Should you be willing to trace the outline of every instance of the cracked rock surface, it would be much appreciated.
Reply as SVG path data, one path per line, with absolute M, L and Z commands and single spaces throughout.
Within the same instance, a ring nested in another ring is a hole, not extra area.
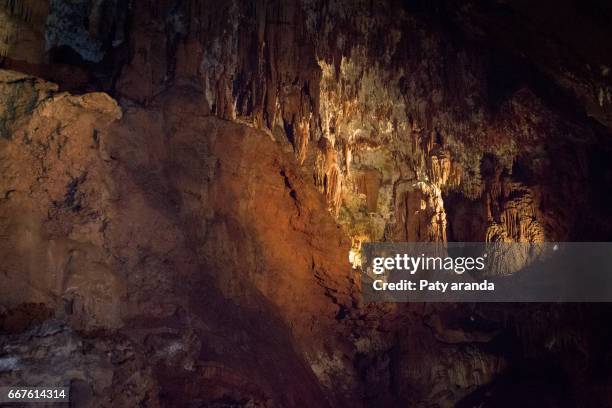
M 0 59 L 0 330 L 0 385 L 71 385 L 78 406 L 345 407 L 502 407 L 506 406 L 603 407 L 612 405 L 610 306 L 574 304 L 363 304 L 357 265 L 363 241 L 606 241 L 612 237 L 612 184 L 610 112 L 609 41 L 580 48 L 580 40 L 611 38 L 609 7 L 596 1 L 580 8 L 571 2 L 539 7 L 501 2 L 291 1 L 54 1 L 38 2 L 0 0 Z M 558 7 L 560 20 L 574 24 L 572 37 L 546 15 Z

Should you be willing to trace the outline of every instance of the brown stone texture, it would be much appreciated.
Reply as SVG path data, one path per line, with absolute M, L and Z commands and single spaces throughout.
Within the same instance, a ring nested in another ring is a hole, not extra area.
M 254 1 L 176 0 L 116 2 L 87 0 L 42 2 L 0 1 L 0 83 L 0 385 L 71 385 L 77 407 L 150 407 L 403 407 L 610 406 L 612 396 L 610 309 L 607 305 L 505 304 L 364 304 L 360 295 L 359 249 L 367 241 L 483 241 L 520 242 L 609 240 L 612 235 L 612 189 L 609 42 L 587 43 L 589 39 L 611 38 L 609 7 L 596 1 L 575 10 L 569 1 L 540 6 L 450 0 L 433 2 L 288 0 Z M 572 37 L 546 15 L 557 9 L 561 20 L 574 24 Z

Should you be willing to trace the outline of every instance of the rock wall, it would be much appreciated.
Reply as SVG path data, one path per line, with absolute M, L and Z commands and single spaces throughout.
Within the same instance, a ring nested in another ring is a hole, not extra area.
M 355 241 L 389 239 L 445 239 L 444 195 L 456 190 L 469 199 L 484 200 L 489 232 L 471 239 L 543 240 L 576 238 L 573 216 L 584 201 L 569 209 L 575 200 L 566 200 L 579 185 L 597 189 L 585 164 L 598 140 L 606 136 L 581 113 L 559 112 L 553 100 L 555 92 L 568 92 L 553 81 L 551 90 L 531 86 L 535 76 L 521 59 L 497 55 L 496 50 L 484 51 L 478 41 L 465 39 L 473 33 L 451 21 L 438 21 L 441 17 L 383 2 L 370 9 L 360 2 L 302 2 L 232 2 L 218 9 L 201 2 L 161 3 L 155 10 L 136 3 L 132 50 L 138 50 L 124 68 L 116 87 L 119 97 L 143 103 L 177 83 L 197 90 L 200 111 L 266 131 L 279 141 L 291 143 L 298 162 L 311 171 L 332 212 Z M 422 221 L 404 220 L 405 191 L 417 191 L 423 198 Z M 498 190 L 513 183 L 532 204 L 499 203 Z M 582 174 L 565 175 L 550 162 L 561 155 L 564 167 L 585 169 Z M 514 64 L 518 73 L 506 73 L 497 65 Z M 405 232 L 414 228 L 431 229 L 421 233 Z M 554 208 L 558 197 L 564 202 L 564 208 Z M 369 190 L 365 190 L 363 177 L 368 177 Z M 558 225 L 552 220 L 570 217 Z M 550 171 L 559 176 L 552 182 Z
M 4 238 L 0 246 L 0 382 L 8 384 L 59 382 L 71 385 L 82 406 L 440 406 L 494 406 L 535 404 L 539 406 L 607 406 L 611 394 L 609 307 L 581 305 L 510 305 L 362 304 L 359 293 L 359 250 L 366 241 L 522 241 L 607 240 L 611 235 L 609 85 L 605 45 L 581 52 L 574 63 L 575 40 L 560 36 L 557 26 L 534 31 L 542 16 L 537 9 L 518 19 L 522 7 L 475 2 L 231 1 L 52 1 L 45 8 L 25 2 L 0 2 L 0 19 L 7 15 L 13 25 L 5 25 L 2 67 L 19 70 L 0 70 L 0 228 Z M 535 44 L 521 48 L 508 41 L 507 25 Z M 602 34 L 601 23 L 590 28 L 577 20 L 576 36 Z

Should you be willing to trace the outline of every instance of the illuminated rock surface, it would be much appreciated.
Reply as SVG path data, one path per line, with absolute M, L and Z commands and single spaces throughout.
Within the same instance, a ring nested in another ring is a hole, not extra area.
M 455 406 L 564 406 L 607 406 L 611 393 L 609 307 L 582 305 L 526 305 L 362 304 L 359 292 L 359 272 L 349 262 L 364 241 L 590 241 L 611 239 L 612 192 L 609 44 L 590 45 L 576 54 L 576 39 L 566 37 L 535 8 L 521 18 L 523 7 L 447 1 L 433 5 L 314 1 L 292 2 L 134 1 L 128 9 L 115 2 L 52 0 L 46 8 L 31 2 L 0 2 L 0 16 L 15 26 L 0 45 L 4 70 L 0 71 L 0 255 L 0 384 L 46 384 L 54 378 L 73 385 L 83 406 Z M 607 6 L 593 3 L 576 20 L 576 36 L 599 38 L 612 35 L 600 20 L 612 16 Z M 516 45 L 507 30 L 531 43 Z

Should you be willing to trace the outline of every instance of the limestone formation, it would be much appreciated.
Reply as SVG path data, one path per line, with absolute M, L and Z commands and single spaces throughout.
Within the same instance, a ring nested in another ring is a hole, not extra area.
M 228 1 L 0 0 L 0 385 L 71 385 L 77 406 L 344 407 L 412 406 L 422 407 L 523 406 L 605 406 L 611 402 L 609 306 L 602 305 L 364 303 L 360 295 L 360 251 L 364 242 L 450 241 L 524 242 L 609 240 L 612 233 L 610 84 L 609 7 L 593 2 L 572 14 L 569 0 L 541 8 L 558 11 L 564 28 L 554 24 L 540 9 L 500 2 L 378 2 L 314 0 Z M 517 255 L 514 272 L 529 262 L 529 256 Z M 575 39 L 563 31 L 574 24 Z

